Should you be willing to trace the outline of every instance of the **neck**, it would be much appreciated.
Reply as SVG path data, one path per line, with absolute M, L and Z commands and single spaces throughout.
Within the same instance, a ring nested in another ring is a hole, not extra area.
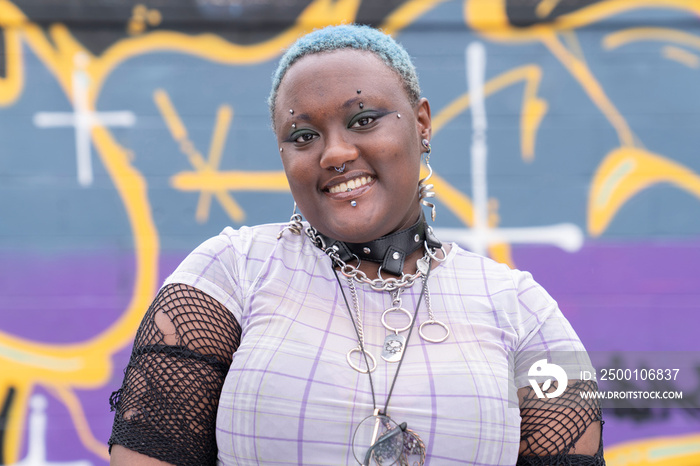
M 361 262 L 359 268 L 367 274 L 373 276 L 377 275 L 380 267 L 382 272 L 396 276 L 400 276 L 404 273 L 416 273 L 416 261 L 423 256 L 426 246 L 431 249 L 440 249 L 442 245 L 433 234 L 422 214 L 414 225 L 406 229 L 385 236 L 373 241 L 362 243 L 351 243 L 339 241 L 319 233 L 318 236 L 322 239 L 325 248 L 336 247 L 341 260 L 348 263 L 358 258 Z

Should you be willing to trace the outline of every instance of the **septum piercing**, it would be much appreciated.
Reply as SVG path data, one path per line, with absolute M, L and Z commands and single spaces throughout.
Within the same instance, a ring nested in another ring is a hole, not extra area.
M 340 167 L 334 167 L 335 171 L 339 173 L 343 173 L 345 170 L 345 163 L 342 163 L 344 164 Z

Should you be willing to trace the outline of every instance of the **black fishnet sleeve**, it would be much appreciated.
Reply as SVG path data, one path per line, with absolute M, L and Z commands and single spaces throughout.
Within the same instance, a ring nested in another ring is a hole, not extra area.
M 234 353 L 240 342 L 241 328 L 231 313 L 223 305 L 198 289 L 182 284 L 172 284 L 163 287 L 149 308 L 137 332 L 132 353 L 125 372 L 122 387 L 110 397 L 111 410 L 116 411 L 109 445 L 118 444 L 136 452 L 176 465 L 216 465 L 217 450 L 215 436 L 216 412 L 220 393 Z
M 549 398 L 539 399 L 532 388 L 528 387 L 528 391 L 520 403 L 521 419 L 521 443 L 517 466 L 554 466 L 558 465 L 579 466 L 593 466 L 606 465 L 603 456 L 602 427 L 603 423 L 600 403 L 598 399 L 585 399 L 580 396 L 580 392 L 597 392 L 597 382 L 579 380 L 569 384 L 565 392 L 557 398 Z M 582 449 L 597 452 L 594 454 L 580 454 Z M 556 390 L 556 383 L 552 385 L 546 393 Z

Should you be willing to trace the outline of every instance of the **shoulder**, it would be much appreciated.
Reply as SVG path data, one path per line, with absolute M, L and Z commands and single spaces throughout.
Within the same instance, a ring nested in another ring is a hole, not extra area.
M 480 279 L 488 283 L 496 284 L 500 282 L 504 285 L 516 289 L 529 286 L 528 283 L 534 280 L 529 272 L 513 268 L 506 264 L 498 262 L 488 257 L 483 256 L 464 249 L 456 243 L 452 243 L 451 248 L 446 261 L 449 267 L 453 269 L 455 273 L 464 278 Z

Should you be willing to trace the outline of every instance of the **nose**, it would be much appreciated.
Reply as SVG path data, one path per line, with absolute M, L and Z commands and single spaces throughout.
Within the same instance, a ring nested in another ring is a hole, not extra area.
M 320 164 L 323 169 L 331 169 L 335 167 L 339 167 L 347 163 L 355 160 L 359 156 L 359 152 L 356 146 L 339 134 L 334 134 L 327 137 L 323 152 L 321 156 Z

